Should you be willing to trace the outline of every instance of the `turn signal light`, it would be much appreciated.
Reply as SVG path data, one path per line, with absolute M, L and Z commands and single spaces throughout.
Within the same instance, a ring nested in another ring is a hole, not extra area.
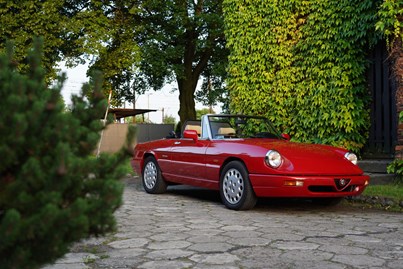
M 369 182 L 367 179 L 364 184 L 364 186 L 366 186 L 370 183 Z
M 284 185 L 287 186 L 299 186 L 299 187 L 303 186 L 303 181 L 295 180 L 286 180 L 285 182 L 284 180 Z

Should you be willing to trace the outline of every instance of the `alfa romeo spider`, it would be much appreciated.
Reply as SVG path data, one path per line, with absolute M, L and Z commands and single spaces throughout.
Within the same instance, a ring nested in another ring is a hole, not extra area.
M 180 135 L 174 135 L 162 139 L 136 144 L 131 164 L 133 168 L 142 178 L 143 187 L 147 193 L 155 194 L 165 192 L 168 186 L 174 184 L 185 184 L 218 190 L 225 206 L 230 209 L 239 210 L 246 210 L 254 207 L 259 197 L 293 197 L 308 198 L 323 204 L 337 204 L 345 196 L 355 196 L 361 194 L 369 182 L 369 178 L 357 165 L 357 155 L 344 149 L 325 145 L 291 142 L 289 135 L 279 133 L 265 117 L 238 115 L 203 115 L 201 121 L 189 121 L 184 124 Z

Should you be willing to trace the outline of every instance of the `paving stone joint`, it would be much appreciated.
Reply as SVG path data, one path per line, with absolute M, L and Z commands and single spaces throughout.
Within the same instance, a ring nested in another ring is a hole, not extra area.
M 286 199 L 261 199 L 253 210 L 245 211 L 234 211 L 226 209 L 222 204 L 217 192 L 186 186 L 178 186 L 170 187 L 167 193 L 160 195 L 151 195 L 144 192 L 139 177 L 132 177 L 125 180 L 124 205 L 115 213 L 119 227 L 116 233 L 100 238 L 92 238 L 75 244 L 70 252 L 53 264 L 42 269 L 67 269 L 137 268 L 141 269 L 216 268 L 225 269 L 258 268 L 372 268 L 401 269 L 403 262 L 403 215 L 399 213 L 357 208 L 345 203 L 335 207 L 321 207 L 304 200 Z

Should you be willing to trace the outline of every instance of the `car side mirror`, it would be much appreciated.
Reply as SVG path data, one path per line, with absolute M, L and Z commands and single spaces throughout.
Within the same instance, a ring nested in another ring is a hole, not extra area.
M 285 140 L 289 141 L 291 138 L 292 137 L 288 134 L 283 134 L 285 133 L 281 134 L 281 135 Z
M 184 139 L 185 138 L 189 138 L 194 140 L 194 142 L 197 142 L 198 140 L 198 135 L 196 130 L 185 130 L 183 134 Z

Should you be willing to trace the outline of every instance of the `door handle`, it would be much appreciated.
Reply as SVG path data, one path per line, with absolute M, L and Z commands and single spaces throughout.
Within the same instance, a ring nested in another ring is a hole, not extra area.
M 176 145 L 178 145 L 182 143 L 178 141 L 173 143 Z

